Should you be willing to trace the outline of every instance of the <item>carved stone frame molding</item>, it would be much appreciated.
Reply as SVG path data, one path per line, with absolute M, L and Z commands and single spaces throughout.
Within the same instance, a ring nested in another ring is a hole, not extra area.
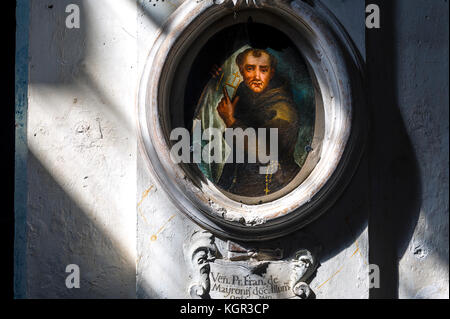
M 141 81 L 138 105 L 138 118 L 141 145 L 153 174 L 178 208 L 200 226 L 220 236 L 240 240 L 264 240 L 285 235 L 304 226 L 318 217 L 332 206 L 350 180 L 359 162 L 362 152 L 368 123 L 365 108 L 362 65 L 359 55 L 345 31 L 327 8 L 316 0 L 303 1 L 273 0 L 201 0 L 184 2 L 173 14 L 163 27 L 150 53 Z M 170 158 L 170 116 L 174 87 L 179 91 L 184 89 L 183 76 L 174 76 L 182 62 L 189 66 L 193 56 L 211 36 L 226 27 L 246 20 L 250 15 L 255 22 L 267 23 L 288 35 L 303 55 L 314 78 L 318 98 L 316 103 L 322 117 L 322 133 L 320 146 L 312 152 L 317 161 L 301 184 L 280 198 L 260 204 L 243 204 L 223 194 L 209 181 L 193 173 L 187 165 L 173 163 Z

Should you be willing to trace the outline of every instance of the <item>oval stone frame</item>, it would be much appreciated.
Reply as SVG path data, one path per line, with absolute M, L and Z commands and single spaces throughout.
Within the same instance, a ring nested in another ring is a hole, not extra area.
M 304 226 L 317 218 L 332 206 L 345 188 L 356 169 L 362 154 L 368 122 L 365 110 L 362 63 L 358 53 L 347 35 L 331 13 L 317 0 L 304 1 L 298 0 L 200 0 L 184 2 L 172 15 L 163 27 L 149 55 L 141 80 L 138 101 L 138 123 L 141 145 L 153 175 L 179 209 L 200 226 L 221 237 L 247 241 L 260 241 L 283 236 Z M 174 75 L 181 62 L 190 65 L 186 57 L 194 58 L 186 52 L 199 49 L 199 41 L 206 42 L 211 35 L 233 23 L 245 22 L 251 14 L 253 21 L 268 24 L 287 34 L 298 47 L 315 78 L 316 94 L 320 93 L 320 99 L 316 99 L 322 109 L 322 130 L 316 130 L 314 139 L 320 138 L 320 147 L 314 149 L 311 155 L 316 160 L 301 184 L 278 199 L 260 204 L 244 204 L 225 195 L 204 177 L 193 174 L 188 165 L 174 163 L 170 158 L 170 93 L 173 88 L 183 87 L 183 80 Z

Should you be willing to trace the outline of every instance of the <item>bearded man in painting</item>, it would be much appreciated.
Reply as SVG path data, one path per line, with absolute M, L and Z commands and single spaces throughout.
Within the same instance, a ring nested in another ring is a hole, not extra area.
M 281 83 L 276 78 L 276 68 L 277 62 L 275 57 L 265 50 L 250 48 L 237 55 L 236 62 L 244 81 L 239 85 L 235 95 L 231 98 L 224 87 L 223 92 L 223 97 L 217 106 L 217 110 L 227 128 L 256 129 L 265 128 L 268 132 L 270 128 L 278 128 L 278 160 L 269 164 L 271 167 L 265 175 L 260 173 L 261 162 L 252 163 L 248 162 L 240 163 L 234 162 L 225 164 L 221 177 L 218 184 L 225 190 L 238 195 L 255 197 L 272 193 L 287 185 L 300 170 L 294 159 L 294 152 L 299 130 L 299 118 L 287 83 Z M 249 152 L 252 146 L 245 143 L 245 151 Z M 269 145 L 264 149 L 269 150 Z

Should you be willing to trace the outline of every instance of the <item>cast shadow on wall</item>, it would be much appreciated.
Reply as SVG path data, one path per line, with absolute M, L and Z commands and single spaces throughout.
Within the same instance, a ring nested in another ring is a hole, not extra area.
M 34 226 L 27 229 L 27 253 L 30 257 L 37 254 L 40 258 L 28 258 L 26 266 L 27 298 L 135 298 L 135 262 L 129 253 L 123 250 L 117 240 L 112 237 L 101 223 L 84 211 L 76 199 L 69 195 L 30 149 L 28 156 L 28 167 L 33 169 L 28 171 L 29 190 L 28 199 L 29 204 L 28 219 L 28 224 Z M 75 264 L 79 266 L 80 272 L 80 289 L 68 289 L 65 284 L 67 276 L 66 266 L 70 264 Z M 91 188 L 96 186 L 94 181 L 86 180 L 86 187 Z
M 399 272 L 399 261 L 405 252 L 411 239 L 418 220 L 422 202 L 421 178 L 417 159 L 399 108 L 398 95 L 399 88 L 397 76 L 398 72 L 395 19 L 398 15 L 395 1 L 381 0 L 377 2 L 382 13 L 381 20 L 383 28 L 366 31 L 366 44 L 369 106 L 371 110 L 371 128 L 369 140 L 370 176 L 370 210 L 369 225 L 370 263 L 378 265 L 380 270 L 380 288 L 371 289 L 369 298 L 398 298 Z

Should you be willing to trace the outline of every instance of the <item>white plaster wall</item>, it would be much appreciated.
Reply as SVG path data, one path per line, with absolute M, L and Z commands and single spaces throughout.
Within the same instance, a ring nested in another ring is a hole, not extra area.
M 396 19 L 397 31 L 398 87 L 399 107 L 418 162 L 421 179 L 420 211 L 415 229 L 407 248 L 399 261 L 399 297 L 424 299 L 433 298 L 449 298 L 449 240 L 448 236 L 449 210 L 448 196 L 449 192 L 449 134 L 448 63 L 449 49 L 448 44 L 449 28 L 448 1 L 401 0 L 397 2 Z
M 137 73 L 136 4 L 132 1 L 86 0 L 72 1 L 35 0 L 30 2 L 28 120 L 28 195 L 27 216 L 28 234 L 27 261 L 27 298 L 106 298 L 135 298 L 136 222 L 136 208 L 134 199 L 136 190 L 136 141 L 134 111 L 138 78 Z M 68 264 L 79 264 L 81 275 L 81 288 L 68 290 L 65 285 L 65 269 Z M 65 8 L 70 2 L 79 5 L 81 12 L 81 29 L 67 29 Z
M 182 250 L 184 244 L 195 229 L 200 229 L 187 218 L 173 205 L 165 192 L 160 188 L 150 172 L 147 161 L 142 152 L 138 147 L 137 166 L 137 191 L 136 195 L 137 211 L 137 256 L 136 279 L 136 290 L 137 298 L 188 298 L 187 289 L 189 282 L 187 267 Z M 158 34 L 158 29 L 170 15 L 183 1 L 167 1 L 157 4 L 142 0 L 139 7 L 138 19 L 139 71 L 142 72 L 149 53 Z

